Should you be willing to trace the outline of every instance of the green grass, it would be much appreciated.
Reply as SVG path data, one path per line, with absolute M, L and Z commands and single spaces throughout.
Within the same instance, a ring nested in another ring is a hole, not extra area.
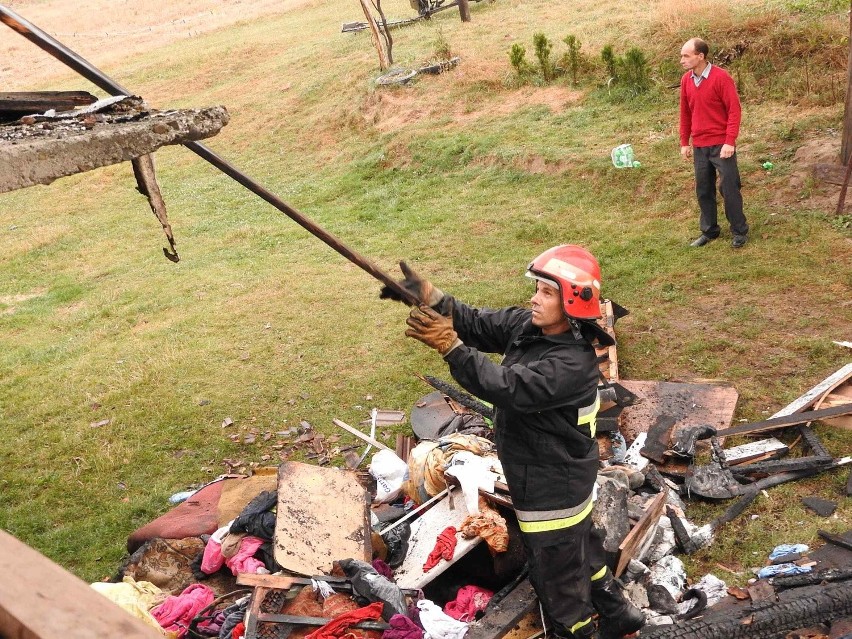
M 531 257 L 559 242 L 587 245 L 602 261 L 605 294 L 632 311 L 618 323 L 620 375 L 632 379 L 721 379 L 741 392 L 736 418 L 761 420 L 849 361 L 849 354 L 830 341 L 850 338 L 850 226 L 834 219 L 822 186 L 812 184 L 805 199 L 787 187 L 796 149 L 805 141 L 840 128 L 843 103 L 824 92 L 788 101 L 802 79 L 798 63 L 774 54 L 775 87 L 762 93 L 749 85 L 739 153 L 753 242 L 734 253 L 727 235 L 698 252 L 686 246 L 698 231 L 691 170 L 678 156 L 677 95 L 665 73 L 647 96 L 627 102 L 588 77 L 572 88 L 564 78 L 547 87 L 513 87 L 507 49 L 543 29 L 558 44 L 565 35 L 549 25 L 569 24 L 589 54 L 614 41 L 622 52 L 634 44 L 645 47 L 654 68 L 671 70 L 681 43 L 707 16 L 684 14 L 681 26 L 664 24 L 662 14 L 610 2 L 497 1 L 473 6 L 473 22 L 464 26 L 451 11 L 395 33 L 397 61 L 411 67 L 432 57 L 439 33 L 462 59 L 459 69 L 403 87 L 379 90 L 371 82 L 379 73 L 367 34 L 335 34 L 340 21 L 360 19 L 352 4 L 334 0 L 254 21 L 133 56 L 111 70 L 117 80 L 162 108 L 226 104 L 232 122 L 208 145 L 355 249 L 392 272 L 401 258 L 446 290 L 476 305 L 524 304 L 533 290 L 521 275 Z M 355 424 L 373 407 L 408 410 L 428 389 L 414 374 L 449 375 L 439 357 L 403 335 L 405 308 L 378 299 L 379 284 L 281 214 L 181 147 L 157 152 L 157 169 L 182 261 L 173 265 L 160 254 L 165 241 L 145 200 L 136 194 L 129 164 L 110 167 L 0 196 L 0 463 L 0 526 L 89 581 L 111 574 L 120 561 L 128 533 L 168 509 L 167 496 L 230 469 L 277 462 L 276 433 L 305 420 L 329 434 L 334 416 Z M 809 492 L 837 499 L 842 472 L 773 490 L 727 529 L 715 546 L 692 561 L 695 570 L 718 563 L 744 566 L 782 540 L 815 542 L 815 527 L 848 528 L 852 506 L 844 502 L 829 524 L 803 512 L 796 498 Z M 732 13 L 752 20 L 707 22 L 707 38 L 748 35 L 755 51 L 776 41 L 778 26 L 760 15 L 793 15 L 815 43 L 845 37 L 845 8 L 801 1 L 730 3 Z M 611 147 L 631 142 L 642 169 L 617 171 L 608 160 Z M 835 455 L 850 453 L 851 435 L 833 432 L 826 439 Z M 71 74 L 36 88 L 82 88 Z M 698 505 L 688 514 L 702 524 L 718 507 Z M 755 61 L 744 58 L 741 72 L 750 84 Z M 273 435 L 254 444 L 240 443 L 251 432 Z M 815 59 L 832 75 L 831 50 Z M 771 173 L 759 166 L 769 157 L 777 166 Z

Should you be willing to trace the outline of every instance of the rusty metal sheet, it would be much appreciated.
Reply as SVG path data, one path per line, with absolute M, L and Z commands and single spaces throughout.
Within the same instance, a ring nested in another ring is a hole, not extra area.
M 368 519 L 368 493 L 351 471 L 317 466 L 296 462 L 284 462 L 278 468 L 278 499 L 274 551 L 275 560 L 286 570 L 308 576 L 330 573 L 333 560 L 352 558 L 370 562 L 372 553 Z

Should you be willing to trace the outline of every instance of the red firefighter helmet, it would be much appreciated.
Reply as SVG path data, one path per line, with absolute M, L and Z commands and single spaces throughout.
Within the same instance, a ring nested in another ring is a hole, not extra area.
M 566 316 L 577 319 L 596 319 L 601 317 L 600 305 L 601 277 L 599 264 L 593 255 L 585 249 L 576 245 L 567 244 L 554 247 L 544 252 L 532 261 L 528 267 L 527 276 L 559 288 Z

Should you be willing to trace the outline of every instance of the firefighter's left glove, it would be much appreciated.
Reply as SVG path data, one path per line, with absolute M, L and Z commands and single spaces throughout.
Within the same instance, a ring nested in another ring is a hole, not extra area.
M 399 263 L 404 279 L 398 281 L 397 284 L 408 292 L 421 303 L 434 307 L 444 298 L 444 293 L 430 282 L 422 278 L 409 267 L 406 262 L 402 261 Z M 397 301 L 401 301 L 407 305 L 412 304 L 395 289 L 386 285 L 381 289 L 380 296 L 381 299 L 391 299 Z
M 446 356 L 451 351 L 462 344 L 453 326 L 452 313 L 448 316 L 442 315 L 428 306 L 420 305 L 412 309 L 406 322 L 409 328 L 405 332 L 406 336 L 413 337 L 439 352 L 442 356 Z

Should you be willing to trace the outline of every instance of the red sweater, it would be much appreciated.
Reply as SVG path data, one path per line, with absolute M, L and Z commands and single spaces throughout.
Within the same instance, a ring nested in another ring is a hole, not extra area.
M 741 120 L 741 107 L 736 87 L 732 78 L 726 71 L 717 66 L 713 65 L 708 76 L 696 88 L 691 71 L 684 74 L 681 81 L 680 104 L 680 136 L 681 146 L 688 146 L 691 137 L 693 146 L 702 147 L 726 144 L 735 146 Z

